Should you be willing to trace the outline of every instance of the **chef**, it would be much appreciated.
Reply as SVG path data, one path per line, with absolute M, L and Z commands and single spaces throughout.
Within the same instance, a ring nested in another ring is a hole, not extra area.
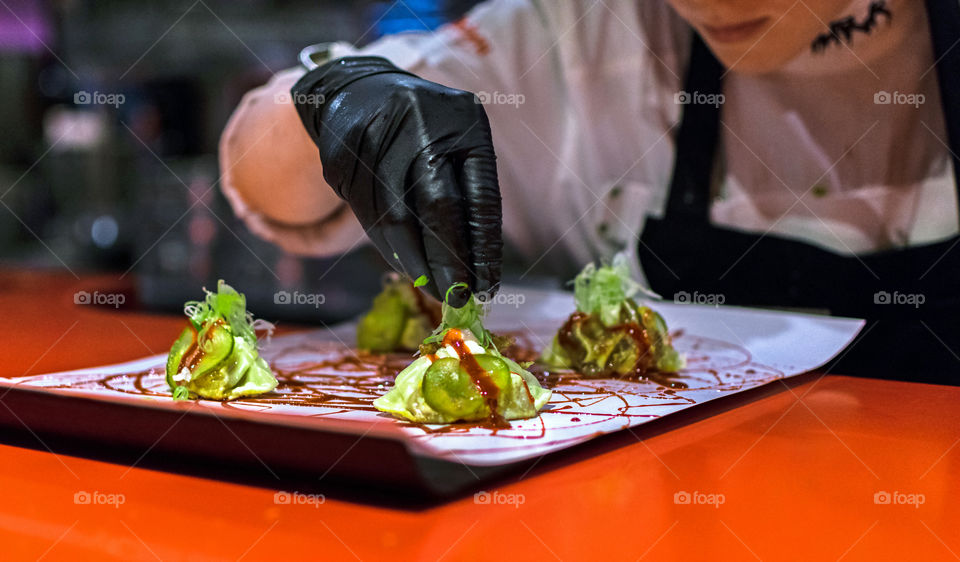
M 625 250 L 635 257 L 636 274 L 666 298 L 679 301 L 798 308 L 869 319 L 858 340 L 829 368 L 840 373 L 960 384 L 960 214 L 958 210 L 960 135 L 960 5 L 957 0 L 570 0 L 564 1 L 494 0 L 481 4 L 460 21 L 431 32 L 389 36 L 361 49 L 338 43 L 308 49 L 303 67 L 279 73 L 268 84 L 245 95 L 221 139 L 222 187 L 233 208 L 253 231 L 293 252 L 318 256 L 339 255 L 370 241 L 395 268 L 415 278 L 425 274 L 435 297 L 456 281 L 467 281 L 475 291 L 489 291 L 499 284 L 503 246 L 522 257 L 529 268 L 569 276 L 587 262 Z

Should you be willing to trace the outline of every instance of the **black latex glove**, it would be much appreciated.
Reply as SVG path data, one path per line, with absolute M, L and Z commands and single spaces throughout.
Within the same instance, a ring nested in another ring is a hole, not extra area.
M 424 288 L 440 299 L 454 282 L 466 282 L 472 291 L 492 294 L 499 282 L 502 256 L 501 202 L 488 116 L 473 94 L 426 81 L 378 57 L 349 57 L 332 61 L 306 74 L 291 89 L 292 98 L 305 127 L 319 149 L 325 180 L 350 206 L 374 244 L 393 267 L 414 279 L 425 274 L 430 282 Z M 451 294 L 451 304 L 458 307 L 465 302 L 465 294 Z

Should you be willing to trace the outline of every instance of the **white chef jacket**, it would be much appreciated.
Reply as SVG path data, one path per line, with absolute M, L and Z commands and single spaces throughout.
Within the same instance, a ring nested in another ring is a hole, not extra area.
M 461 21 L 432 32 L 387 36 L 361 49 L 343 43 L 334 45 L 330 56 L 378 55 L 428 80 L 477 93 L 490 117 L 502 194 L 505 239 L 535 269 L 569 274 L 588 262 L 627 248 L 632 256 L 646 216 L 661 217 L 674 164 L 674 140 L 685 99 L 696 99 L 697 92 L 682 92 L 692 30 L 663 0 L 491 0 L 476 7 Z M 773 233 L 846 254 L 929 243 L 958 233 L 957 202 L 926 15 L 921 3 L 892 0 L 893 24 L 882 22 L 872 34 L 856 34 L 850 45 L 834 45 L 822 53 L 804 52 L 780 70 L 762 75 L 739 74 L 733 64 L 725 76 L 720 135 L 722 164 L 711 208 L 712 223 L 753 233 Z M 232 188 L 227 173 L 222 186 L 235 211 L 260 235 L 301 253 L 334 256 L 366 241 L 359 223 L 348 213 L 308 227 L 291 228 L 264 221 Z M 297 69 L 278 74 L 273 83 L 287 89 L 305 70 Z M 864 16 L 868 1 L 854 0 L 849 13 Z M 243 102 L 232 119 L 242 118 Z M 282 194 L 282 186 L 263 187 Z

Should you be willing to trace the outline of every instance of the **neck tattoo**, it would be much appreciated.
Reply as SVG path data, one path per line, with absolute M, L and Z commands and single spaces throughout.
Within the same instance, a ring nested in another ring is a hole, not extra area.
M 888 25 L 892 20 L 892 12 L 887 6 L 886 0 L 876 0 L 870 3 L 868 14 L 862 21 L 858 22 L 853 15 L 829 23 L 829 30 L 819 35 L 811 44 L 811 48 L 814 53 L 821 53 L 825 51 L 832 45 L 839 45 L 843 43 L 852 43 L 854 32 L 860 32 L 869 35 L 879 24 L 881 18 L 885 18 Z

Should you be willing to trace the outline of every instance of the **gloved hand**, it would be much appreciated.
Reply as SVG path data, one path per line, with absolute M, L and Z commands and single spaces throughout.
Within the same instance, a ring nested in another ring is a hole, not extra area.
M 425 288 L 439 299 L 453 283 L 466 282 L 472 291 L 492 294 L 499 282 L 502 256 L 502 213 L 494 150 L 487 115 L 473 94 L 426 81 L 378 57 L 350 57 L 335 60 L 307 73 L 291 90 L 292 98 L 303 123 L 319 150 L 325 180 L 350 206 L 374 244 L 393 267 L 414 279 L 425 274 L 430 282 Z M 465 302 L 466 294 L 451 295 L 451 304 L 458 307 Z

